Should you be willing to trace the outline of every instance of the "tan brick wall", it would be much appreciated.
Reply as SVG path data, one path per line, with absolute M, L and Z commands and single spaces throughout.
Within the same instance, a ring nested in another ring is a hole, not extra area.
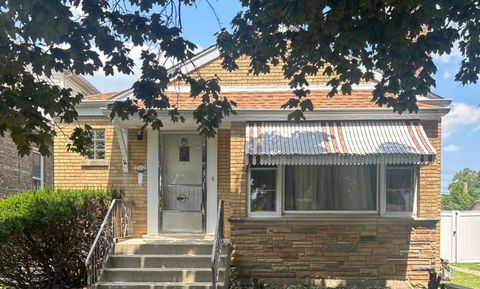
M 438 218 L 440 217 L 441 203 L 440 195 L 441 193 L 441 179 L 440 181 L 441 171 L 441 122 L 437 121 L 421 121 L 428 138 L 437 152 L 436 160 L 434 164 L 424 166 L 420 167 L 418 205 L 418 216 L 425 218 L 429 217 Z
M 233 266 L 236 266 L 240 277 L 248 279 L 253 278 L 272 279 L 277 282 L 300 279 L 307 283 L 324 282 L 328 280 L 366 281 L 379 285 L 393 285 L 391 280 L 406 281 L 414 285 L 425 284 L 428 277 L 428 271 L 436 266 L 436 231 L 434 222 L 402 222 L 358 224 L 358 221 L 353 224 L 341 224 L 333 220 L 329 225 L 326 221 L 308 224 L 279 222 L 236 222 L 232 223 L 233 259 Z
M 73 125 L 66 125 L 61 128 L 55 141 L 55 188 L 117 188 L 123 191 L 125 200 L 134 201 L 135 205 L 133 214 L 134 230 L 134 234 L 139 237 L 146 233 L 147 189 L 147 175 L 145 172 L 143 185 L 137 185 L 137 174 L 134 167 L 139 163 L 146 164 L 147 148 L 147 137 L 146 132 L 142 141 L 137 140 L 135 130 L 129 130 L 128 135 L 129 153 L 129 171 L 127 174 L 123 173 L 120 150 L 117 139 L 116 133 L 108 117 L 84 117 L 79 120 L 81 124 L 86 123 L 90 125 L 94 128 L 105 128 L 106 160 L 110 162 L 108 166 L 82 166 L 82 162 L 84 158 L 77 154 L 66 151 L 66 145 L 69 143 L 68 136 L 75 126 Z
M 216 75 L 220 78 L 222 85 L 230 86 L 273 85 L 287 85 L 289 81 L 284 78 L 282 69 L 282 65 L 272 66 L 271 65 L 269 74 L 261 74 L 256 76 L 248 72 L 250 59 L 246 57 L 242 57 L 237 61 L 238 69 L 231 72 L 229 72 L 221 67 L 222 58 L 218 58 L 198 68 L 198 70 L 191 72 L 190 75 L 195 77 L 198 76 L 205 78 L 210 78 Z M 322 69 L 316 76 L 309 77 L 308 79 L 311 85 L 325 84 L 330 78 L 322 75 L 323 71 Z
M 437 152 L 436 160 L 434 164 L 420 167 L 418 204 L 418 216 L 421 218 L 435 218 L 440 219 L 441 209 L 441 171 L 442 155 L 441 151 L 442 147 L 441 140 L 441 121 L 422 121 L 422 124 L 429 139 Z M 436 233 L 436 253 L 435 257 L 438 271 L 440 267 L 440 223 L 438 221 Z
M 218 177 L 218 200 L 224 200 L 224 210 L 225 218 L 228 219 L 232 214 L 232 207 L 230 197 L 231 196 L 230 191 L 230 130 L 226 129 L 220 129 L 218 132 Z M 229 224 L 227 221 L 225 224 L 225 231 L 228 236 L 230 227 Z
M 230 178 L 231 194 L 230 199 L 232 214 L 234 216 L 247 216 L 247 196 L 246 192 L 247 184 L 247 178 L 245 162 L 245 130 L 246 124 L 241 122 L 231 122 L 230 141 Z
M 271 67 L 271 71 L 267 74 L 254 75 L 249 73 L 249 58 L 243 57 L 237 61 L 238 69 L 230 72 L 222 68 L 221 61 L 221 57 L 201 66 L 189 74 L 196 78 L 202 77 L 207 79 L 217 75 L 220 79 L 220 86 L 276 86 L 287 87 L 289 81 L 284 78 L 281 64 L 277 66 Z M 334 98 L 328 97 L 329 91 L 312 91 L 307 97 L 311 99 L 315 109 L 334 108 L 379 108 L 376 104 L 372 103 L 372 90 L 367 88 L 361 90 L 356 89 L 352 91 L 351 95 L 344 95 L 340 92 Z M 261 108 L 278 109 L 292 97 L 294 93 L 287 91 L 277 92 L 256 92 L 248 93 L 244 92 L 228 93 L 223 92 L 221 95 L 237 103 L 237 109 L 256 109 Z M 200 103 L 200 98 L 193 99 L 188 93 L 169 93 L 170 103 L 181 109 L 189 109 L 196 108 Z M 307 78 L 310 85 L 325 85 L 331 78 L 322 75 L 323 69 L 315 76 L 311 76 Z M 420 108 L 431 107 L 433 105 L 423 103 L 419 100 L 418 104 Z M 186 86 L 184 82 L 179 83 L 173 82 L 171 87 L 182 86 Z M 376 83 L 371 83 L 372 86 Z

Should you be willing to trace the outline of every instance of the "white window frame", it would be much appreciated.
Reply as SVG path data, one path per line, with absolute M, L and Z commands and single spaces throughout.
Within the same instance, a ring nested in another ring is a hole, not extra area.
M 283 189 L 283 183 L 282 185 L 283 175 L 283 171 L 281 166 L 271 167 L 256 167 L 248 166 L 247 179 L 247 197 L 248 217 L 279 217 L 282 213 L 281 208 L 283 208 L 283 199 L 281 198 Z M 268 170 L 272 171 L 275 170 L 276 182 L 276 195 L 275 193 L 276 201 L 276 206 L 275 211 L 268 212 L 266 211 L 261 212 L 257 211 L 253 212 L 251 210 L 251 185 L 250 187 L 251 172 L 257 170 Z
M 100 161 L 106 160 L 106 129 L 104 128 L 93 128 L 92 131 L 93 135 L 92 142 L 93 142 L 92 146 L 92 150 L 91 151 L 92 155 L 91 159 L 87 154 L 86 159 L 88 160 L 95 161 L 99 160 Z M 102 140 L 97 138 L 97 134 L 96 131 L 101 131 L 99 130 L 103 130 L 103 137 L 104 147 L 103 151 L 104 153 L 104 157 L 102 158 L 97 158 L 97 151 L 96 144 L 98 140 Z
M 377 172 L 376 173 L 376 190 L 375 194 L 376 202 L 376 206 L 374 210 L 322 210 L 310 211 L 290 210 L 286 210 L 284 201 L 286 198 L 285 194 L 287 193 L 283 189 L 282 200 L 282 212 L 287 215 L 296 215 L 294 214 L 303 215 L 346 215 L 350 214 L 351 215 L 378 215 L 379 207 L 379 196 L 380 192 L 379 187 L 379 167 L 377 164 L 376 168 Z M 282 187 L 286 183 L 284 178 L 285 174 L 283 171 L 282 177 L 283 175 L 282 182 Z M 285 167 L 286 166 L 282 166 L 284 172 Z
M 285 166 L 283 165 L 276 166 L 275 168 L 269 167 L 259 167 L 247 166 L 247 208 L 249 217 L 278 217 L 284 215 L 312 215 L 316 216 L 321 215 L 373 215 L 383 217 L 412 218 L 417 217 L 417 206 L 419 179 L 419 166 L 414 164 L 406 166 L 378 164 L 377 169 L 376 210 L 360 211 L 337 211 L 333 210 L 325 211 L 305 211 L 285 210 Z M 387 169 L 393 168 L 401 168 L 411 170 L 413 175 L 412 180 L 412 191 L 413 197 L 412 212 L 386 212 L 386 177 Z M 276 211 L 272 212 L 251 212 L 251 203 L 250 196 L 251 190 L 250 185 L 251 171 L 253 170 L 276 170 Z
M 40 181 L 40 185 L 39 188 L 43 188 L 44 186 L 44 158 L 38 150 L 33 150 L 32 153 L 40 156 L 40 177 L 37 177 L 33 175 L 33 171 L 32 174 L 32 179 L 35 180 Z M 32 163 L 32 167 L 33 169 L 33 165 Z M 32 161 L 33 163 L 33 158 Z
M 419 165 L 389 165 L 381 164 L 381 171 L 380 186 L 382 191 L 380 195 L 381 195 L 381 199 L 380 216 L 384 217 L 398 217 L 402 218 L 407 217 L 415 217 L 417 214 L 418 183 L 419 181 Z M 386 205 L 387 199 L 386 194 L 387 188 L 386 177 L 388 169 L 403 169 L 411 171 L 412 182 L 411 186 L 412 202 L 412 212 L 388 212 L 386 209 Z

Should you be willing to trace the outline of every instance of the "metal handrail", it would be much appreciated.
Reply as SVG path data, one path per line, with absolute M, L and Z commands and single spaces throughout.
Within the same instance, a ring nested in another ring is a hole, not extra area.
M 217 220 L 213 245 L 211 259 L 212 281 L 213 289 L 217 289 L 217 285 L 219 278 L 220 263 L 223 244 L 224 244 L 224 203 L 222 199 L 219 202 L 217 214 Z
M 118 239 L 122 239 L 131 238 L 133 235 L 132 212 L 133 203 L 117 199 L 114 199 L 110 205 L 92 245 L 86 258 L 85 262 L 87 277 L 87 288 L 95 288 L 95 284 L 99 281 L 100 277 L 105 266 L 109 255 L 111 254 Z

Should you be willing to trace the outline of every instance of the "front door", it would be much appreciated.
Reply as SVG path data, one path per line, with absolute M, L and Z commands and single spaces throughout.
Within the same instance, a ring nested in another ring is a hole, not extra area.
M 162 156 L 161 216 L 161 232 L 178 232 L 199 233 L 203 232 L 204 222 L 204 200 L 203 177 L 205 168 L 203 164 L 205 150 L 204 145 L 203 138 L 197 134 L 163 134 L 161 144 L 163 158 Z

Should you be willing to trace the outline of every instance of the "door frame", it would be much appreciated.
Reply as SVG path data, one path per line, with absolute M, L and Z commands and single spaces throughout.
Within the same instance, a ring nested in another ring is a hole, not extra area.
M 162 136 L 166 134 L 199 134 L 194 128 L 176 129 L 170 129 L 162 128 L 160 133 L 156 130 L 149 128 L 147 132 L 147 236 L 155 236 L 161 234 L 161 224 L 160 220 L 161 214 L 160 208 L 161 180 L 161 167 L 162 169 L 161 156 L 162 151 L 161 142 Z M 218 198 L 217 191 L 218 184 L 217 179 L 218 174 L 217 170 L 218 152 L 218 139 L 216 135 L 215 137 L 206 139 L 205 173 L 203 182 L 204 184 L 204 195 L 205 211 L 203 225 L 203 232 L 208 235 L 213 234 L 215 230 L 217 203 Z
M 190 130 L 171 130 L 167 131 L 162 131 L 159 135 L 159 204 L 158 202 L 159 210 L 159 233 L 192 233 L 187 230 L 178 232 L 164 231 L 162 227 L 163 219 L 162 221 L 164 209 L 163 211 L 164 186 L 165 186 L 163 177 L 164 169 L 167 165 L 164 160 L 165 147 L 164 144 L 164 137 L 169 136 L 181 135 L 186 136 L 199 136 L 198 132 Z M 200 137 L 201 143 L 201 170 L 202 170 L 200 178 L 201 178 L 201 206 L 200 210 L 202 218 L 201 223 L 201 233 L 205 233 L 206 229 L 206 204 L 207 200 L 206 191 L 206 171 L 207 167 L 206 163 L 207 149 L 207 143 L 205 137 Z M 196 230 L 195 233 L 199 233 Z

